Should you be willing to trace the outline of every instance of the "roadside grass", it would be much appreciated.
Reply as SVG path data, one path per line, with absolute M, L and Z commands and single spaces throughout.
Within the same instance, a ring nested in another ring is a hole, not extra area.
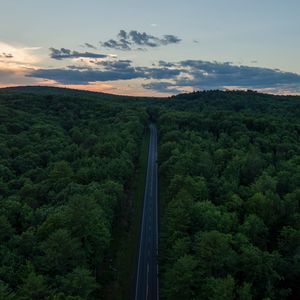
M 114 225 L 113 234 L 113 238 L 111 246 L 112 255 L 110 265 L 111 283 L 104 287 L 104 299 L 113 300 L 131 299 L 133 291 L 134 285 L 136 265 L 136 260 L 138 253 L 138 244 L 140 236 L 140 225 L 144 192 L 148 157 L 149 137 L 149 131 L 148 128 L 142 142 L 138 166 L 129 188 L 128 193 L 121 208 L 121 220 L 117 220 Z

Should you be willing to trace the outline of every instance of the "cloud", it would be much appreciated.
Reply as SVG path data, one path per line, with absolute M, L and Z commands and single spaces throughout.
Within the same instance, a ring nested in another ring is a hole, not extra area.
M 136 67 L 131 64 L 134 63 L 130 60 L 116 60 L 114 61 L 104 61 L 96 62 L 95 64 L 104 68 L 105 71 L 112 71 L 121 73 L 124 72 L 135 74 L 137 77 L 147 79 L 173 79 L 177 77 L 180 73 L 182 71 L 179 69 L 174 69 L 163 67 Z
M 186 90 L 182 89 L 179 89 L 173 86 L 175 85 L 171 84 L 173 83 L 162 81 L 158 82 L 153 82 L 141 85 L 146 89 L 148 89 L 156 91 L 161 93 L 176 94 L 180 93 Z
M 229 62 L 211 62 L 199 60 L 186 60 L 175 63 L 171 63 L 160 61 L 158 65 L 174 70 L 181 70 L 180 75 L 171 83 L 168 82 L 160 85 L 155 82 L 145 85 L 146 88 L 162 92 L 163 90 L 168 91 L 174 87 L 191 88 L 194 90 L 216 89 L 235 88 L 249 88 L 263 91 L 268 90 L 277 91 L 281 93 L 285 92 L 300 92 L 300 75 L 295 73 L 281 71 L 277 69 L 273 69 L 260 67 L 254 67 L 234 65 Z
M 175 44 L 179 43 L 182 40 L 177 37 L 173 35 L 164 35 L 163 39 L 160 39 L 160 41 L 162 45 Z
M 85 65 L 71 65 L 67 66 L 67 69 L 76 70 L 91 70 L 95 69 L 91 66 Z
M 116 60 L 114 61 L 98 61 L 94 62 L 94 67 L 87 65 L 72 65 L 66 68 L 32 70 L 26 75 L 29 77 L 41 78 L 50 80 L 54 80 L 61 84 L 83 84 L 101 81 L 106 81 L 127 80 L 139 78 L 142 79 L 153 79 L 157 80 L 162 79 L 175 79 L 180 74 L 181 70 L 177 69 L 146 67 L 134 67 L 131 60 Z
M 91 49 L 95 49 L 96 51 L 97 47 L 89 43 L 84 43 L 84 46 Z
M 159 46 L 159 38 L 157 38 L 144 32 L 142 33 L 139 32 L 135 30 L 131 31 L 130 31 L 129 35 L 128 35 L 132 42 L 134 44 L 142 46 L 156 47 Z
M 14 57 L 11 53 L 7 53 L 3 52 L 4 53 L 0 54 L 0 58 L 10 59 Z
M 143 78 L 158 79 L 176 79 L 177 77 L 183 71 L 180 69 L 162 68 L 158 68 L 140 67 L 135 68 L 140 71 L 143 76 Z
M 39 62 L 40 58 L 34 54 L 32 52 L 38 48 L 36 47 L 18 47 L 6 43 L 0 42 L 0 47 L 1 51 L 0 54 L 1 62 L 0 67 L 8 68 L 8 65 L 14 68 L 18 65 L 25 66 L 29 66 L 29 67 Z
M 176 63 L 168 62 L 161 60 L 158 62 L 158 65 L 161 67 L 174 67 L 178 65 Z
M 77 65 L 66 68 L 56 69 L 45 69 L 33 70 L 26 76 L 54 80 L 61 84 L 68 84 L 79 85 L 96 82 L 100 82 L 122 80 L 126 80 L 138 78 L 142 76 L 140 72 L 131 66 L 131 60 L 118 60 L 116 61 L 103 61 L 93 62 L 94 67 L 88 66 L 79 66 Z
M 83 52 L 73 51 L 69 49 L 64 48 L 58 49 L 51 47 L 50 50 L 51 51 L 50 56 L 52 59 L 59 60 L 75 58 L 104 58 L 108 57 L 107 55 L 103 54 L 94 53 L 90 52 Z
M 117 41 L 112 39 L 109 40 L 105 42 L 101 43 L 103 47 L 108 48 L 119 50 L 131 50 L 130 43 L 124 39 L 121 39 Z
M 94 82 L 124 80 L 139 78 L 140 76 L 138 73 L 134 72 L 105 71 L 97 70 L 83 70 L 83 71 L 71 69 L 42 69 L 38 70 L 35 70 L 26 76 L 30 77 L 41 78 L 47 79 L 54 80 L 59 83 L 64 84 L 74 84 L 72 85 L 81 84 L 85 84 Z
M 144 32 L 139 32 L 135 30 L 131 30 L 128 34 L 125 30 L 120 30 L 117 36 L 117 39 L 111 39 L 105 42 L 100 42 L 103 47 L 119 50 L 145 50 L 145 47 L 149 47 L 151 48 L 169 45 L 170 44 L 177 44 L 182 40 L 176 36 L 172 35 L 165 35 L 161 38 L 148 34 Z
M 27 76 L 30 77 L 53 80 L 61 84 L 70 84 L 77 85 L 98 82 L 100 82 L 137 79 L 151 81 L 144 83 L 143 88 L 164 93 L 176 93 L 188 90 L 201 90 L 235 88 L 249 88 L 264 91 L 268 90 L 277 91 L 283 93 L 288 91 L 293 92 L 300 92 L 300 75 L 295 73 L 281 71 L 276 69 L 239 65 L 235 65 L 230 62 L 223 62 L 195 60 L 187 60 L 176 62 L 172 62 L 160 61 L 152 66 L 134 66 L 132 60 L 102 60 L 104 61 L 91 60 L 89 65 L 74 65 L 66 68 L 48 69 L 31 70 Z M 128 33 L 120 33 L 124 36 Z
M 40 84 L 41 82 L 39 79 L 35 78 L 29 78 L 25 75 L 28 70 L 20 68 L 19 69 L 7 68 L 0 67 L 0 88 L 3 87 L 18 85 L 29 85 Z
M 117 60 L 113 61 L 104 61 L 96 62 L 95 64 L 99 66 L 103 66 L 106 70 L 125 71 L 123 70 L 127 71 L 129 70 L 133 71 L 134 69 L 132 66 L 132 61 L 130 60 Z
M 232 63 L 228 62 L 223 63 L 217 62 L 212 62 L 197 60 L 186 60 L 180 62 L 178 65 L 186 70 L 187 74 L 191 77 L 177 80 L 176 84 L 191 86 L 198 89 L 208 89 L 223 88 L 228 86 L 232 86 L 256 88 L 262 88 L 279 87 L 283 85 L 300 84 L 300 75 L 295 73 L 281 71 L 277 69 L 272 69 L 260 67 L 254 67 L 233 65 Z
M 34 69 L 40 60 L 40 58 L 32 53 L 36 48 L 28 47 L 19 47 L 1 42 L 0 43 L 0 47 L 1 51 L 0 56 L 0 87 L 16 85 L 33 84 L 39 84 L 40 80 L 33 78 L 29 78 L 25 75 L 29 72 L 27 71 Z

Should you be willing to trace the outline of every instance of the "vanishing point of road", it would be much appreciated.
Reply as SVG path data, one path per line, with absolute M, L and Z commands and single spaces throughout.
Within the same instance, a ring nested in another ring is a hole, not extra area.
M 144 197 L 139 246 L 135 288 L 135 300 L 159 300 L 158 265 L 157 259 L 158 255 L 158 202 L 157 183 L 158 179 L 157 170 L 157 131 L 154 124 L 150 124 L 150 138 L 146 179 Z

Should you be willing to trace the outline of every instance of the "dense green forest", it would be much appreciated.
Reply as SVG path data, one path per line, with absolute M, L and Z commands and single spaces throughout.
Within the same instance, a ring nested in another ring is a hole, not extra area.
M 1 93 L 0 100 L 0 299 L 69 299 L 101 299 L 103 287 L 101 281 L 106 270 L 105 260 L 109 253 L 112 236 L 112 226 L 126 200 L 128 187 L 135 171 L 141 143 L 148 119 L 144 109 L 140 109 L 137 105 L 118 101 L 112 97 L 89 98 L 68 96 Z
M 159 153 L 161 192 L 161 255 L 160 259 L 161 277 L 161 294 L 163 299 L 198 299 L 221 300 L 238 299 L 242 300 L 259 299 L 299 299 L 300 293 L 300 161 L 300 99 L 295 97 L 278 97 L 250 92 L 224 92 L 214 91 L 210 92 L 188 94 L 175 97 L 167 105 L 168 109 L 162 109 L 157 120 L 160 136 L 160 146 Z
M 161 299 L 196 300 L 270 300 L 299 299 L 300 265 L 300 98 L 266 95 L 253 92 L 227 92 L 215 91 L 184 94 L 164 99 L 135 98 L 32 87 L 28 89 L 6 90 L 0 93 L 0 299 L 48 299 L 59 300 L 102 299 L 105 287 L 113 236 L 113 229 L 120 219 L 122 209 L 134 191 L 130 191 L 147 126 L 150 121 L 155 121 L 159 134 L 160 244 L 159 255 L 160 289 Z

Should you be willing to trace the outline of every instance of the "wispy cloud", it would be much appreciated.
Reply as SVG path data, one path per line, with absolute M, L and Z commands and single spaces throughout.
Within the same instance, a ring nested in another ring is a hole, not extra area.
M 144 50 L 148 47 L 152 48 L 156 47 L 165 46 L 171 44 L 177 44 L 182 40 L 176 36 L 168 34 L 160 38 L 146 33 L 147 32 L 141 32 L 134 30 L 127 32 L 124 30 L 120 30 L 119 34 L 118 34 L 116 39 L 111 39 L 105 42 L 101 42 L 101 46 L 112 49 L 129 51 L 130 50 Z
M 3 52 L 2 55 L 0 52 L 0 58 L 10 59 L 14 57 L 13 56 L 11 53 L 7 53 Z
M 96 51 L 97 47 L 89 43 L 84 43 L 84 46 L 91 49 L 95 49 Z
M 35 84 L 39 84 L 47 79 L 30 78 L 25 75 L 29 72 L 39 67 L 40 57 L 33 51 L 40 49 L 40 47 L 22 47 L 0 42 L 0 87 L 7 86 L 20 85 Z
M 69 49 L 64 48 L 58 49 L 52 47 L 48 49 L 50 50 L 50 56 L 52 59 L 59 60 L 69 59 L 76 58 L 106 58 L 107 56 L 108 55 L 90 52 L 83 52 L 73 51 Z
M 40 60 L 38 56 L 32 53 L 37 47 L 32 48 L 20 47 L 1 42 L 0 43 L 0 58 L 5 60 L 5 61 L 1 63 L 4 64 L 6 68 L 8 66 L 12 67 L 16 65 L 29 66 L 30 66 L 39 62 Z

